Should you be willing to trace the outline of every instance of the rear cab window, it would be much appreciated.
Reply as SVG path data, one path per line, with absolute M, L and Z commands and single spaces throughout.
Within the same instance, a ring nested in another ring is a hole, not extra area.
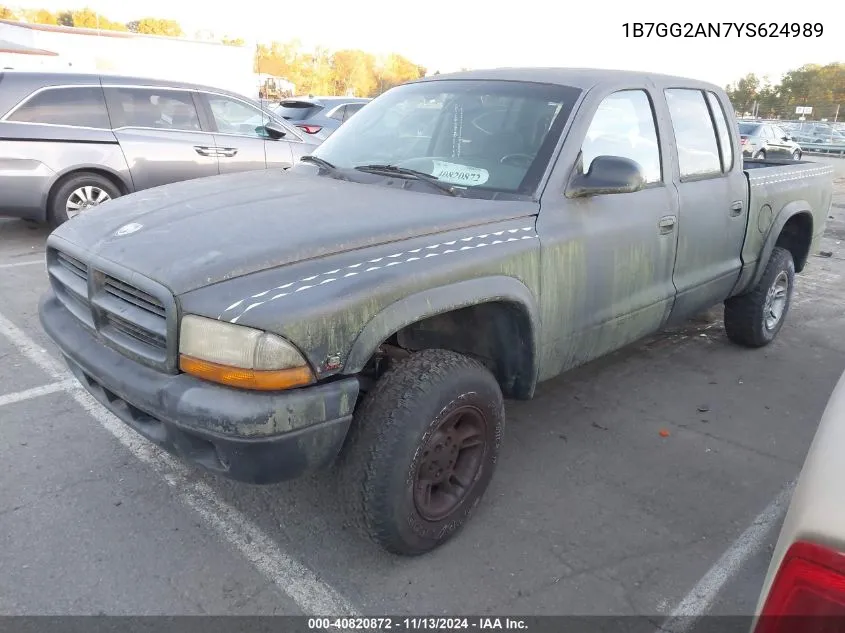
M 76 87 L 59 87 L 47 88 L 35 93 L 5 117 L 6 121 L 13 122 L 107 129 L 111 127 L 102 88 L 98 86 L 78 86 Z

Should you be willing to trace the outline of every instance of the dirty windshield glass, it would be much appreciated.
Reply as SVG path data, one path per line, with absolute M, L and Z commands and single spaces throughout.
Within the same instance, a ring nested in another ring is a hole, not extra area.
M 313 153 L 337 167 L 346 169 L 371 165 L 389 165 L 422 172 L 466 191 L 529 194 L 534 191 L 547 165 L 579 90 L 571 87 L 522 82 L 468 80 L 441 80 L 401 86 L 393 89 L 375 100 L 346 123 Z

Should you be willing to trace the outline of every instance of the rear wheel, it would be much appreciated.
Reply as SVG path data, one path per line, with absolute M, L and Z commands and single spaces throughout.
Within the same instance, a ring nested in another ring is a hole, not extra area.
M 57 226 L 90 209 L 121 195 L 120 191 L 112 181 L 98 174 L 89 172 L 80 172 L 69 176 L 60 183 L 51 197 L 48 210 L 48 218 L 53 226 Z
M 760 280 L 752 290 L 742 295 L 730 298 L 725 303 L 724 322 L 727 335 L 730 340 L 738 344 L 749 347 L 762 347 L 774 340 L 786 317 L 792 297 L 795 271 L 792 255 L 787 249 L 775 247 L 764 272 Z
M 765 150 L 759 150 L 753 157 L 754 159 L 765 160 L 766 156 L 766 154 Z
M 448 541 L 465 523 L 485 492 L 495 469 L 505 424 L 503 398 L 496 379 L 483 365 L 465 356 L 446 350 L 425 350 L 399 361 L 387 371 L 366 396 L 356 412 L 352 430 L 340 457 L 341 495 L 346 500 L 352 520 L 365 536 L 392 553 L 404 555 L 420 555 Z
M 792 159 L 796 161 L 801 159 L 801 153 L 799 150 L 795 150 L 792 154 Z

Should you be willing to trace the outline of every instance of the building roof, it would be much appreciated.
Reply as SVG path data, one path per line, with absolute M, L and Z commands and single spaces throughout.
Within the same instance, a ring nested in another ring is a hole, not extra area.
M 103 29 L 64 26 L 29 23 L 12 20 L 0 19 L 0 25 L 6 25 L 36 31 L 64 33 L 75 35 L 131 39 L 136 38 L 150 38 L 210 45 L 217 46 L 231 46 L 220 42 L 149 34 L 140 34 L 128 31 L 118 31 Z
M 2 39 L 0 39 L 0 53 L 9 53 L 29 55 L 52 56 L 58 56 L 58 53 L 42 49 L 34 48 L 14 42 Z

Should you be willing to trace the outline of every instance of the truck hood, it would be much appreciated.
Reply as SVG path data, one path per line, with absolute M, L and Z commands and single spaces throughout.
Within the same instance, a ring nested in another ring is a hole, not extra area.
M 52 234 L 165 285 L 177 295 L 218 282 L 291 263 L 400 240 L 530 215 L 537 212 L 536 202 L 478 200 L 411 191 L 374 184 L 359 184 L 316 175 L 263 170 L 186 181 L 129 194 L 84 213 L 58 227 Z

